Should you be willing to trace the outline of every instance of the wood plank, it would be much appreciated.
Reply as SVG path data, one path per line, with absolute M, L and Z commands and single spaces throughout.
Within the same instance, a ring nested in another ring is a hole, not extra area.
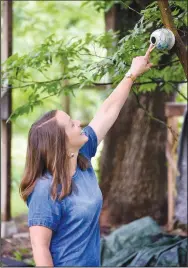
M 1 121 L 2 134 L 1 143 L 2 148 L 1 161 L 1 214 L 2 220 L 7 222 L 11 220 L 11 162 L 11 123 L 6 124 L 6 121 L 10 115 L 12 110 L 12 105 L 11 90 L 7 91 L 2 100 L 2 104 L 1 109 L 3 106 L 3 117 Z M 12 55 L 12 0 L 3 2 L 3 14 L 2 33 L 3 39 L 2 37 L 1 56 L 1 61 L 5 61 L 8 57 Z
M 178 173 L 174 171 L 174 167 L 172 163 L 174 163 L 174 152 L 173 152 L 175 141 L 171 131 L 168 128 L 167 136 L 166 151 L 166 155 L 168 163 L 168 175 L 167 173 L 168 179 L 168 229 L 170 232 L 173 228 L 174 208 L 174 197 L 175 183 L 176 173 Z M 177 117 L 169 117 L 167 121 L 168 125 L 172 125 L 171 126 L 176 133 L 177 131 Z
M 165 107 L 165 116 L 168 117 L 179 116 L 183 116 L 185 112 L 187 105 L 188 104 L 173 102 L 166 102 Z

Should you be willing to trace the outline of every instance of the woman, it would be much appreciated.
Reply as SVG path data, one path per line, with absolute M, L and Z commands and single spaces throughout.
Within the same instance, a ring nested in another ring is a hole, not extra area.
M 152 65 L 149 61 L 149 57 L 151 50 L 151 45 L 145 55 L 133 59 L 130 70 L 125 77 L 111 94 L 104 102 L 89 125 L 82 131 L 80 127 L 80 122 L 71 119 L 69 115 L 62 111 L 53 111 L 49 112 L 36 122 L 32 126 L 29 132 L 25 171 L 20 187 L 20 192 L 22 197 L 27 203 L 29 209 L 28 218 L 28 223 L 33 253 L 36 266 L 100 266 L 100 240 L 99 217 L 102 206 L 102 195 L 94 172 L 91 163 L 91 158 L 95 155 L 97 147 L 117 118 L 127 98 L 134 80 L 140 75 L 150 69 Z

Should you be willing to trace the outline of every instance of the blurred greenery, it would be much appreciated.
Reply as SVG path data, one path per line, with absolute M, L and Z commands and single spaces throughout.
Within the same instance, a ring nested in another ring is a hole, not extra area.
M 15 188 L 15 189 L 11 191 L 11 213 L 12 217 L 15 217 L 20 215 L 21 214 L 27 213 L 28 210 L 26 205 L 20 197 L 19 193 L 17 188 Z
M 18 14 L 15 18 L 15 28 L 19 23 L 21 18 L 26 19 L 26 23 L 21 28 L 21 35 L 15 33 L 18 42 L 28 30 L 30 38 L 27 36 L 25 44 L 29 43 L 32 48 L 30 47 L 29 53 L 23 54 L 24 48 L 21 54 L 15 53 L 3 64 L 2 79 L 2 84 L 6 89 L 7 72 L 9 81 L 14 90 L 20 90 L 24 94 L 25 102 L 14 109 L 11 119 L 14 119 L 20 115 L 24 114 L 28 114 L 33 111 L 34 107 L 42 106 L 45 100 L 51 96 L 59 96 L 70 94 L 74 95 L 74 88 L 84 88 L 100 82 L 104 83 L 111 81 L 111 90 L 119 83 L 130 66 L 133 57 L 137 56 L 145 52 L 149 44 L 149 38 L 151 33 L 155 27 L 162 27 L 162 22 L 160 12 L 156 1 L 151 4 L 139 13 L 141 17 L 135 24 L 134 29 L 130 30 L 126 36 L 117 41 L 118 32 L 115 33 L 111 30 L 104 33 L 104 27 L 99 27 L 98 33 L 90 31 L 89 23 L 94 23 L 91 19 L 84 24 L 83 22 L 92 16 L 83 16 L 83 21 L 81 17 L 82 13 L 100 12 L 96 16 L 97 20 L 102 11 L 107 10 L 112 6 L 113 1 L 108 2 L 102 1 L 96 4 L 94 1 L 84 2 L 79 6 L 77 2 L 32 2 L 30 7 L 30 1 L 26 6 L 26 2 L 22 2 L 21 7 L 15 9 Z M 139 88 L 139 92 L 154 91 L 157 83 L 160 83 L 160 89 L 169 93 L 177 90 L 171 85 L 175 81 L 185 80 L 185 74 L 176 54 L 172 53 L 171 62 L 164 65 L 162 70 L 159 66 L 162 56 L 170 54 L 170 51 L 160 51 L 156 49 L 152 52 L 152 62 L 157 66 L 136 79 L 143 84 Z M 187 14 L 178 1 L 169 1 L 177 28 L 183 27 L 187 27 Z M 59 31 L 57 30 L 60 24 L 58 19 L 62 14 L 66 22 Z M 121 4 L 122 8 L 128 8 L 126 1 L 116 0 Z M 77 24 L 83 31 L 78 31 L 76 35 L 74 29 Z M 41 38 L 35 35 L 39 27 Z M 34 11 L 34 16 L 30 16 L 32 7 Z M 37 46 L 31 46 L 35 39 Z M 79 17 L 75 13 L 79 7 Z M 106 56 L 110 48 L 111 55 Z M 15 52 L 19 49 L 15 46 Z M 55 18 L 53 21 L 52 17 L 52 13 Z M 67 17 L 71 23 L 66 21 Z M 46 27 L 47 32 L 42 29 Z M 19 13 L 21 8 L 23 13 Z M 83 29 L 88 29 L 84 33 Z M 70 15 L 74 14 L 73 19 Z M 74 9 L 71 9 L 75 3 Z M 40 16 L 37 15 L 40 10 Z M 43 25 L 41 28 L 37 25 Z M 63 9 L 61 5 L 65 5 Z M 42 24 L 46 22 L 45 26 Z
M 185 85 L 180 85 L 178 88 L 181 94 L 177 94 L 176 97 L 176 102 L 183 103 L 187 105 L 187 100 L 186 102 L 185 98 L 188 99 L 187 84 L 183 84 Z M 178 119 L 178 128 L 180 134 L 182 127 L 182 126 L 184 119 L 184 117 L 183 116 L 179 116 Z
M 93 6 L 82 6 L 85 1 L 14 1 L 13 9 L 14 13 L 13 44 L 13 53 L 23 54 L 28 53 L 37 45 L 43 42 L 45 38 L 51 34 L 55 34 L 58 39 L 63 38 L 68 41 L 75 36 L 83 37 L 88 32 L 92 34 L 100 34 L 104 32 L 105 26 L 103 13 L 98 13 Z M 15 216 L 27 212 L 27 207 L 21 199 L 19 195 L 18 188 L 24 168 L 27 143 L 27 137 L 30 126 L 36 119 L 49 110 L 54 109 L 63 109 L 63 95 L 59 96 L 55 96 L 45 100 L 42 104 L 34 108 L 33 112 L 27 115 L 23 115 L 16 119 L 13 123 L 12 152 L 12 182 L 11 205 L 12 215 Z M 94 90 L 83 90 L 75 89 L 75 97 L 70 96 L 71 101 L 70 108 L 72 118 L 79 119 L 84 123 L 90 121 L 96 110 L 102 101 L 102 92 Z M 23 89 L 13 89 L 13 111 L 21 105 L 26 103 L 29 94 L 29 90 L 23 92 Z M 98 172 L 98 163 L 97 158 L 99 157 L 102 143 L 96 157 L 93 161 L 94 169 Z M 43 76 L 32 69 L 34 78 L 39 81 Z M 45 75 L 50 76 L 52 71 L 52 76 L 57 70 L 57 65 Z
M 9 78 L 13 86 L 13 107 L 14 115 L 13 120 L 12 161 L 13 194 L 12 203 L 16 200 L 18 185 L 20 181 L 24 166 L 28 131 L 31 125 L 37 118 L 50 109 L 64 109 L 64 95 L 70 94 L 71 102 L 71 117 L 79 119 L 84 123 L 89 122 L 104 99 L 107 95 L 123 77 L 130 65 L 132 58 L 144 53 L 149 44 L 149 38 L 153 25 L 160 28 L 162 24 L 159 10 L 155 1 L 142 11 L 140 20 L 136 23 L 134 29 L 117 43 L 117 33 L 110 31 L 105 34 L 104 13 L 116 2 L 120 2 L 123 8 L 127 8 L 131 1 L 115 1 L 14 1 L 13 55 L 4 65 L 9 74 Z M 173 64 L 162 69 L 156 67 L 139 78 L 139 82 L 153 81 L 153 77 L 157 79 L 176 81 L 184 80 L 185 76 L 181 65 L 174 54 L 172 58 Z M 177 1 L 170 1 L 175 19 L 175 23 L 178 28 L 187 25 L 186 13 L 184 9 L 184 4 Z M 109 82 L 113 83 L 108 90 L 102 91 L 88 89 L 95 82 Z M 153 50 L 152 55 L 152 62 L 157 65 L 160 61 L 163 54 L 168 54 L 168 52 Z M 139 88 L 140 92 L 155 90 L 156 83 L 143 85 Z M 98 161 L 102 145 L 98 149 L 97 157 L 93 161 L 94 167 L 100 178 Z M 25 210 L 18 201 L 12 206 L 13 214 Z M 176 91 L 169 83 L 164 83 L 161 88 L 167 92 Z M 187 97 L 184 84 L 178 89 Z M 184 98 L 178 93 L 176 101 L 185 102 Z M 107 48 L 113 51 L 112 55 L 107 57 Z M 45 102 L 40 99 L 45 98 Z M 55 95 L 49 98 L 45 97 Z

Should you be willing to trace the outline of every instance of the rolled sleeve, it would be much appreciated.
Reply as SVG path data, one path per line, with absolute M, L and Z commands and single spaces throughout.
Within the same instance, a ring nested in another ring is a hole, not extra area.
M 35 186 L 34 190 L 27 200 L 28 210 L 29 208 L 28 215 L 28 225 L 29 227 L 34 226 L 43 226 L 48 228 L 54 231 L 56 231 L 60 222 L 62 214 L 62 207 L 61 202 L 57 201 L 53 201 L 50 195 L 50 187 L 47 182 L 42 183 L 38 182 L 39 183 Z
M 97 147 L 98 143 L 96 134 L 92 128 L 91 126 L 88 126 L 83 129 L 83 130 L 85 134 L 88 138 L 88 140 L 86 144 L 84 144 L 84 145 L 80 150 L 80 152 L 84 154 L 84 155 L 90 159 L 95 156 L 97 149 Z

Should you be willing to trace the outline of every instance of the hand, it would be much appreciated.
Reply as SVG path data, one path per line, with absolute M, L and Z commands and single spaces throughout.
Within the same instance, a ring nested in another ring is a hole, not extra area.
M 141 56 L 133 58 L 130 70 L 133 75 L 137 77 L 150 69 L 153 65 L 153 64 L 149 62 L 150 54 L 154 47 L 152 44 L 151 44 L 148 49 L 145 55 L 146 56 Z

